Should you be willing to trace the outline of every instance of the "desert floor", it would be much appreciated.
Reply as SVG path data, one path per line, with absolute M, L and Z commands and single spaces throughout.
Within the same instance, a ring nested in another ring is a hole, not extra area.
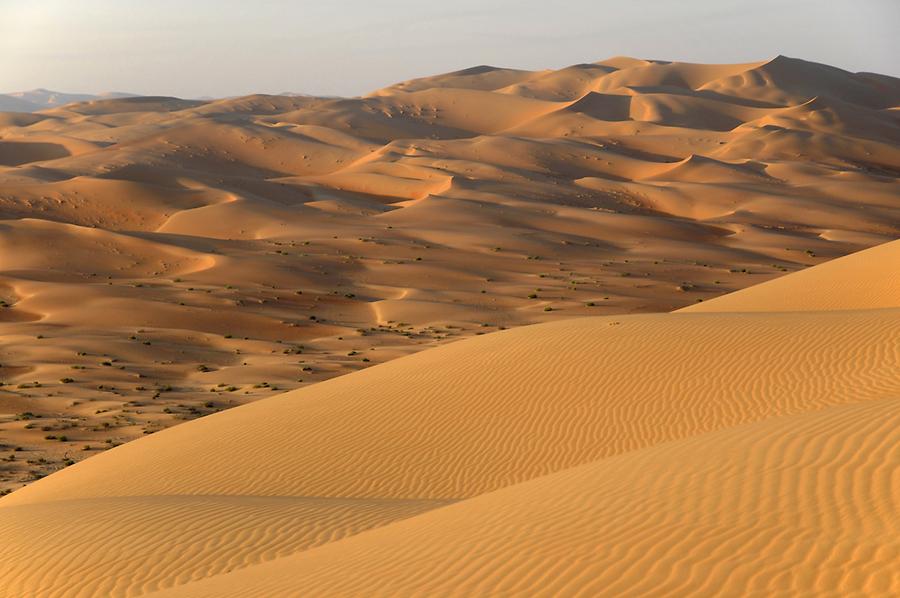
M 897 507 L 886 497 L 897 463 L 898 349 L 900 198 L 900 80 L 782 57 L 756 64 L 704 65 L 619 58 L 540 73 L 485 67 L 401 83 L 358 98 L 252 96 L 205 102 L 159 97 L 92 101 L 34 113 L 0 113 L 0 492 L 0 531 L 13 549 L 0 574 L 11 595 L 136 595 L 190 584 L 190 595 L 389 592 L 416 593 L 708 593 L 713 587 L 771 593 L 840 588 L 859 591 L 899 590 Z

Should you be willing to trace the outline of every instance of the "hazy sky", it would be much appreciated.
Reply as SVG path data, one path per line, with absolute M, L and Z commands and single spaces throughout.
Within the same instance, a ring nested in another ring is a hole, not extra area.
M 781 54 L 830 64 L 855 71 L 865 70 L 900 76 L 900 0 L 342 0 L 0 0 L 0 93 L 42 87 L 71 92 L 123 91 L 188 97 L 290 92 L 354 96 L 401 80 L 483 64 L 533 69 L 553 68 L 620 55 L 701 62 L 750 62 Z

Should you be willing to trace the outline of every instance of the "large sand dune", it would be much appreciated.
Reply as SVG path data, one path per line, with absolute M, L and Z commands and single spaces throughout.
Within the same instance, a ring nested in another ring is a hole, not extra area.
M 900 242 L 894 242 L 707 303 L 692 312 L 575 319 L 520 328 L 448 345 L 159 432 L 59 472 L 0 500 L 0 532 L 11 548 L 0 569 L 9 595 L 70 596 L 168 594 L 181 596 L 571 594 L 631 595 L 868 593 L 886 595 L 900 591 L 900 510 L 896 504 L 900 411 L 900 294 L 896 289 Z
M 900 170 L 900 83 L 892 77 L 853 73 L 788 57 L 750 64 L 706 65 L 621 58 L 538 72 L 484 66 L 400 83 L 354 99 L 256 95 L 210 101 L 157 97 L 111 97 L 61 105 L 66 97 L 38 91 L 53 107 L 39 111 L 0 113 L 0 452 L 0 493 L 11 490 L 103 449 L 184 421 L 364 368 L 455 339 L 520 325 L 586 316 L 662 312 L 691 305 L 900 236 L 897 175 Z
M 396 84 L 355 99 L 257 95 L 209 101 L 161 97 L 93 98 L 38 111 L 0 112 L 0 497 L 0 563 L 0 596 L 254 595 L 417 594 L 888 594 L 900 592 L 895 434 L 900 386 L 900 81 L 780 56 L 758 64 L 706 65 L 618 58 L 539 73 L 485 66 Z

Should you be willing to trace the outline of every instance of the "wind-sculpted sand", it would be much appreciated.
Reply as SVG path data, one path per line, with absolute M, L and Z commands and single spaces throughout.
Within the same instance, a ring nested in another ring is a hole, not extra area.
M 0 497 L 0 573 L 0 596 L 685 595 L 891 595 L 900 593 L 899 417 L 900 411 L 900 81 L 779 56 L 765 63 L 704 65 L 619 58 L 541 73 L 484 67 L 396 84 L 360 98 L 257 96 L 208 101 L 137 97 L 87 101 L 32 113 L 0 113 Z
M 764 63 L 705 65 L 620 58 L 540 72 L 482 67 L 397 84 L 354 99 L 259 95 L 211 101 L 116 96 L 59 106 L 32 113 L 0 112 L 0 460 L 0 492 L 9 491 L 107 448 L 187 420 L 361 369 L 452 340 L 525 324 L 586 316 L 671 311 L 900 236 L 898 80 L 779 56 Z
M 896 477 L 900 454 L 900 399 L 893 398 L 769 420 L 632 452 L 522 483 L 317 549 L 152 595 L 157 596 L 304 596 L 485 595 L 702 596 L 895 595 L 900 587 L 900 530 L 896 500 Z
M 79 463 L 1 499 L 0 532 L 13 549 L 0 568 L 10 595 L 78 596 L 163 594 L 176 596 L 568 594 L 607 595 L 893 593 L 900 589 L 900 507 L 895 500 L 900 469 L 900 294 L 870 295 L 865 305 L 851 292 L 843 305 L 836 287 L 872 289 L 898 277 L 899 240 L 761 286 L 778 287 L 782 302 L 769 293 L 769 310 L 729 311 L 732 296 L 709 302 L 701 311 L 575 319 L 524 327 L 454 343 L 168 429 Z M 820 294 L 829 293 L 827 307 L 820 308 Z

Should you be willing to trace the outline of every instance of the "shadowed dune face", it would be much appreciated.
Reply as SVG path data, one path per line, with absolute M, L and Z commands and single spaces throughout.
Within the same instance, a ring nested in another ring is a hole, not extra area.
M 70 155 L 66 148 L 59 144 L 42 142 L 0 142 L 0 166 L 17 166 L 34 162 L 50 160 L 66 157 Z
M 29 114 L 0 112 L 0 454 L 26 453 L 0 466 L 0 490 L 14 488 L 116 444 L 213 412 L 378 364 L 447 341 L 519 325 L 586 316 L 647 313 L 681 308 L 895 238 L 900 234 L 898 196 L 900 83 L 889 77 L 855 74 L 791 58 L 741 65 L 702 65 L 619 58 L 552 71 L 533 72 L 484 66 L 401 83 L 356 99 L 254 95 L 206 102 L 160 97 L 95 99 Z

